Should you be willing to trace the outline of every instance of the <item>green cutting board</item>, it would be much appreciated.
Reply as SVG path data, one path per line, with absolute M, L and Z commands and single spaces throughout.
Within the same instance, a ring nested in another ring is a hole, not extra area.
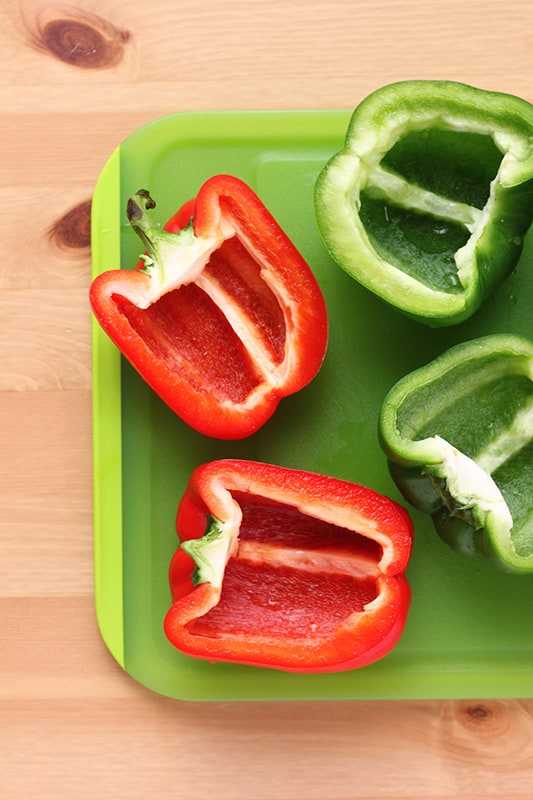
M 126 199 L 140 188 L 147 188 L 157 202 L 156 212 L 162 224 L 214 173 L 232 173 L 251 185 L 305 257 L 320 283 L 329 311 L 330 343 L 322 371 L 308 387 L 282 402 L 272 419 L 251 438 L 233 443 L 206 438 L 190 429 L 163 404 L 125 361 L 97 324 L 93 323 L 94 516 L 96 613 L 101 633 L 111 653 L 133 679 L 163 695 L 186 700 L 392 699 L 423 698 L 504 698 L 533 696 L 533 576 L 506 575 L 491 564 L 456 555 L 437 537 L 428 518 L 411 510 L 415 528 L 414 550 L 408 572 L 413 598 L 406 629 L 398 646 L 381 661 L 362 669 L 337 674 L 307 675 L 196 660 L 176 652 L 163 635 L 163 618 L 170 604 L 168 565 L 178 542 L 174 525 L 177 506 L 193 468 L 202 462 L 225 457 L 246 458 L 324 473 L 366 485 L 401 502 L 377 439 L 377 418 L 385 393 L 402 376 L 454 344 L 489 332 L 517 332 L 533 338 L 533 239 L 530 233 L 518 268 L 472 319 L 452 329 L 433 330 L 404 317 L 354 282 L 330 260 L 320 240 L 314 216 L 313 191 L 317 175 L 330 156 L 342 146 L 350 111 L 180 113 L 156 120 L 135 132 L 111 155 L 100 176 L 94 193 L 92 227 L 93 275 L 116 267 L 132 268 L 137 261 L 141 243 L 125 219 Z

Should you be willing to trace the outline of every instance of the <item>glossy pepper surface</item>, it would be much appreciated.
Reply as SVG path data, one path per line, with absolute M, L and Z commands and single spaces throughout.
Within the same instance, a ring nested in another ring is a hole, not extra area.
M 510 572 L 533 573 L 533 342 L 520 336 L 494 334 L 457 345 L 427 364 L 401 379 L 390 391 L 383 403 L 380 420 L 380 435 L 394 479 L 407 501 L 417 508 L 431 515 L 437 532 L 452 547 L 466 554 L 482 553 Z
M 323 297 L 311 269 L 252 189 L 234 176 L 218 175 L 205 182 L 194 201 L 187 202 L 162 229 L 150 217 L 155 204 L 146 190 L 130 198 L 127 217 L 148 251 L 134 270 L 108 270 L 95 278 L 90 289 L 91 306 L 100 325 L 144 379 L 169 407 L 193 428 L 206 435 L 223 439 L 238 439 L 252 434 L 270 418 L 282 398 L 300 390 L 314 378 L 322 363 L 327 343 L 327 314 Z
M 358 485 L 317 474 L 250 461 L 225 460 L 206 463 L 195 470 L 177 511 L 177 530 L 181 542 L 170 564 L 170 579 L 173 601 L 164 623 L 167 638 L 179 650 L 194 657 L 266 667 L 295 672 L 325 672 L 362 667 L 384 656 L 395 646 L 404 628 L 410 602 L 410 589 L 404 574 L 412 546 L 412 526 L 407 511 L 382 495 Z
M 326 246 L 335 261 L 356 280 L 391 305 L 419 321 L 436 327 L 459 323 L 472 315 L 496 286 L 502 282 L 517 264 L 525 236 L 533 218 L 533 106 L 520 98 L 449 81 L 411 80 L 385 86 L 364 99 L 353 113 L 343 147 L 323 168 L 315 188 L 316 219 Z

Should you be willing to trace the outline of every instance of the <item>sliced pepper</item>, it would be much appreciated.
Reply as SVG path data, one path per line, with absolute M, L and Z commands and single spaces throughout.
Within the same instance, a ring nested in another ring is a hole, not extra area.
M 178 508 L 176 527 L 181 542 L 171 562 L 169 574 L 173 601 L 164 621 L 165 635 L 176 648 L 191 656 L 207 660 L 240 663 L 295 672 L 327 672 L 359 668 L 383 657 L 395 646 L 404 628 L 410 602 L 410 589 L 404 574 L 412 547 L 412 525 L 406 509 L 370 489 L 323 475 L 249 461 L 223 460 L 204 464 L 194 471 Z
M 419 321 L 436 327 L 456 324 L 470 317 L 517 264 L 525 236 L 533 218 L 533 105 L 512 95 L 483 90 L 451 81 L 411 80 L 385 86 L 364 99 L 352 114 L 343 148 L 323 167 L 315 187 L 316 220 L 323 239 L 333 259 L 356 280 L 392 306 Z
M 454 346 L 433 361 L 404 377 L 390 390 L 382 406 L 379 427 L 381 440 L 394 480 L 407 501 L 432 517 L 436 531 L 450 546 L 466 554 L 484 554 L 509 572 L 533 573 L 533 342 L 518 335 L 493 334 Z
M 102 328 L 161 399 L 191 427 L 208 436 L 223 439 L 238 439 L 252 434 L 270 418 L 282 398 L 300 390 L 316 376 L 324 357 L 327 343 L 327 314 L 323 297 L 311 269 L 252 189 L 234 176 L 217 175 L 204 183 L 195 199 L 178 211 L 162 230 L 149 216 L 156 203 L 144 189 L 129 199 L 127 209 L 129 221 L 142 240 L 147 252 L 134 270 L 108 270 L 95 278 L 90 289 L 90 301 L 95 315 Z

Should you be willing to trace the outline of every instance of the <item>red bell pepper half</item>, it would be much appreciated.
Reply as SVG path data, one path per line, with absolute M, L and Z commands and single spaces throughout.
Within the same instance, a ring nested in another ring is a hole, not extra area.
M 251 188 L 233 176 L 219 175 L 206 180 L 195 199 L 178 211 L 163 229 L 149 218 L 155 203 L 144 189 L 129 199 L 127 209 L 129 221 L 142 240 L 147 251 L 134 270 L 108 270 L 95 278 L 90 288 L 90 302 L 96 318 L 109 337 L 163 401 L 191 427 L 208 436 L 223 439 L 238 439 L 252 434 L 270 418 L 282 398 L 300 390 L 314 378 L 323 361 L 327 343 L 327 312 L 318 283 L 306 262 Z
M 394 647 L 404 630 L 411 594 L 404 572 L 410 558 L 413 530 L 407 510 L 373 490 L 335 478 L 261 463 L 238 460 L 218 460 L 203 465 L 194 470 L 178 508 L 176 527 L 181 542 L 172 559 L 169 574 L 173 601 L 163 623 L 167 638 L 180 652 L 211 661 L 233 662 L 296 672 L 331 672 L 362 667 L 383 657 Z

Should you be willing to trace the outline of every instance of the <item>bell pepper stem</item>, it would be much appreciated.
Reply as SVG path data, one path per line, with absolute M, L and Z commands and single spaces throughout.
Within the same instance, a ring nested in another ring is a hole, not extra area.
M 147 190 L 140 189 L 137 193 L 129 198 L 127 205 L 127 214 L 129 222 L 145 246 L 146 252 L 140 256 L 144 263 L 144 273 L 151 279 L 147 305 L 154 302 L 167 292 L 194 281 L 202 271 L 209 259 L 212 252 L 220 246 L 222 239 L 218 237 L 203 238 L 195 235 L 192 218 L 189 224 L 177 232 L 170 232 L 151 220 L 151 212 L 157 205 Z

